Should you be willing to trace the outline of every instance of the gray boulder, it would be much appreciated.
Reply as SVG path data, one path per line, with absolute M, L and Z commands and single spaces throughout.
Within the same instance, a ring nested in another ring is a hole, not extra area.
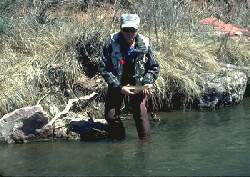
M 21 108 L 14 111 L 3 116 L 0 120 L 0 141 L 6 142 L 9 143 L 21 143 L 39 139 L 41 138 L 40 134 L 41 130 L 48 122 L 48 118 L 46 113 L 45 113 L 40 105 L 36 105 L 38 106 L 27 107 Z M 51 131 L 47 129 L 47 133 L 51 135 Z M 48 136 L 43 135 L 41 135 L 43 136 L 43 138 Z M 44 130 L 43 133 L 45 132 Z
M 224 65 L 219 72 L 215 74 L 209 73 L 204 73 L 199 76 L 203 79 L 200 82 L 203 88 L 203 91 L 201 95 L 198 99 L 198 104 L 199 108 L 206 108 L 215 109 L 213 108 L 229 105 L 236 104 L 243 100 L 243 98 L 246 88 L 248 79 L 246 74 L 241 70 L 235 66 L 231 65 L 227 64 L 229 65 Z
M 57 139 L 62 139 L 81 140 L 85 141 L 86 140 L 95 140 L 104 139 L 106 138 L 108 134 L 107 129 L 107 123 L 105 119 L 96 119 L 92 116 L 90 114 L 86 113 L 87 115 L 80 114 L 72 112 L 68 112 L 66 117 L 64 117 L 61 119 L 56 119 L 53 125 L 54 129 L 54 135 L 53 137 Z

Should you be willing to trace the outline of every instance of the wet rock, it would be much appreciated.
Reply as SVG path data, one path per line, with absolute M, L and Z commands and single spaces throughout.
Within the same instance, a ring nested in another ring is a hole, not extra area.
M 58 139 L 77 140 L 81 139 L 82 140 L 96 140 L 105 138 L 107 135 L 106 129 L 107 127 L 107 123 L 105 119 L 96 119 L 92 116 L 91 116 L 87 113 L 81 113 L 81 114 L 73 112 L 68 112 L 65 116 L 65 117 L 58 119 L 55 120 L 52 125 L 49 124 L 45 126 L 48 126 L 53 128 L 53 139 Z
M 54 134 L 56 133 L 54 133 L 55 131 L 54 127 L 50 125 L 46 125 L 40 129 L 36 129 L 36 138 L 40 140 L 49 140 L 56 137 L 55 136 Z
M 95 120 L 90 118 L 88 119 L 87 119 L 79 121 L 71 121 L 68 126 L 67 132 L 69 133 L 72 132 L 76 133 L 80 135 L 81 140 L 85 141 L 102 139 L 106 138 L 108 135 L 108 127 L 106 121 L 97 119 Z
M 43 111 L 42 107 L 38 105 L 39 106 L 26 107 L 18 109 L 14 111 L 3 116 L 0 120 L 0 141 L 3 141 L 9 143 L 21 143 L 30 141 L 35 140 L 40 138 L 38 132 L 36 131 L 42 128 L 42 127 L 48 123 L 48 119 L 47 114 Z
M 203 85 L 203 92 L 199 98 L 198 99 L 198 105 L 200 109 L 205 108 L 214 109 L 218 107 L 235 104 L 239 103 L 243 98 L 245 91 L 247 83 L 247 77 L 245 73 L 235 67 L 231 65 L 224 65 L 222 69 L 219 73 L 216 74 L 206 73 L 201 74 L 202 81 L 201 85 Z

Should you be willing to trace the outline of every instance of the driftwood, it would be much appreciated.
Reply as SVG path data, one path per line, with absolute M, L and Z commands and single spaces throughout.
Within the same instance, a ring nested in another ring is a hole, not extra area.
M 49 121 L 48 125 L 53 125 L 56 120 L 61 118 L 67 115 L 67 114 L 74 106 L 76 104 L 80 101 L 84 101 L 85 102 L 84 106 L 86 107 L 88 104 L 88 103 L 92 102 L 94 98 L 98 95 L 96 92 L 93 92 L 92 94 L 84 96 L 85 97 L 81 97 L 76 99 L 69 99 L 67 104 L 65 108 L 62 112 L 57 113 L 53 119 Z M 83 110 L 83 107 L 82 108 Z

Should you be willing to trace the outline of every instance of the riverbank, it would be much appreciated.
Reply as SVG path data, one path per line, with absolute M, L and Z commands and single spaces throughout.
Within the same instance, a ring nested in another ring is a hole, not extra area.
M 249 44 L 240 38 L 236 39 L 229 38 L 227 34 L 217 35 L 212 27 L 202 25 L 198 22 L 204 18 L 215 15 L 219 15 L 221 20 L 226 20 L 243 28 L 249 28 L 248 9 L 243 9 L 230 19 L 221 8 L 212 5 L 207 9 L 196 9 L 190 3 L 179 4 L 172 1 L 164 2 L 152 1 L 139 4 L 132 1 L 128 4 L 100 3 L 83 3 L 79 1 L 49 1 L 28 3 L 30 1 L 5 1 L 1 5 L 1 30 L 0 37 L 2 41 L 1 48 L 0 84 L 1 88 L 0 99 L 0 116 L 22 107 L 39 104 L 48 112 L 50 119 L 63 110 L 67 104 L 68 100 L 98 92 L 98 97 L 84 112 L 90 111 L 98 117 L 102 117 L 102 112 L 95 113 L 102 110 L 102 103 L 106 85 L 98 73 L 97 65 L 102 45 L 109 34 L 119 29 L 119 17 L 121 13 L 128 11 L 136 11 L 142 17 L 141 33 L 150 37 L 155 50 L 155 54 L 161 64 L 161 74 L 155 85 L 156 91 L 150 103 L 153 110 L 192 109 L 206 91 L 207 78 L 201 75 L 230 78 L 223 88 L 231 93 L 234 89 L 238 95 L 235 99 L 237 104 L 242 100 L 246 82 L 243 76 L 239 78 L 240 73 L 232 76 L 232 70 L 226 69 L 220 65 L 232 64 L 239 68 L 248 67 L 250 56 Z M 241 91 L 236 90 L 241 79 Z M 225 98 L 233 100 L 233 96 Z M 236 73 L 242 69 L 236 69 Z

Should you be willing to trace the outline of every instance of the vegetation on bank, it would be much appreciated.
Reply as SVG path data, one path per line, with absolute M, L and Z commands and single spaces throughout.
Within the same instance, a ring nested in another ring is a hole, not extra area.
M 109 34 L 119 30 L 119 18 L 121 13 L 132 12 L 138 13 L 141 18 L 141 24 L 140 33 L 144 34 L 150 38 L 161 66 L 161 73 L 156 85 L 157 92 L 153 95 L 157 109 L 161 108 L 165 105 L 171 105 L 176 95 L 190 101 L 201 93 L 200 74 L 205 72 L 216 73 L 220 71 L 219 63 L 228 63 L 240 66 L 248 66 L 250 59 L 250 44 L 240 39 L 236 40 L 230 38 L 226 35 L 221 36 L 215 35 L 213 27 L 199 25 L 200 20 L 207 17 L 214 16 L 226 22 L 239 25 L 244 28 L 250 29 L 250 10 L 243 6 L 237 11 L 230 15 L 226 10 L 226 6 L 223 2 L 219 4 L 212 1 L 204 8 L 199 7 L 189 1 L 178 1 L 174 0 L 164 1 L 157 0 L 119 1 L 56 0 L 2 0 L 0 4 L 0 79 L 0 117 L 6 113 L 27 105 L 33 105 L 39 102 L 53 115 L 53 106 L 59 109 L 63 108 L 68 99 L 77 96 L 83 96 L 93 91 L 101 92 L 106 85 L 99 81 L 100 77 L 97 72 L 97 67 L 102 45 Z

